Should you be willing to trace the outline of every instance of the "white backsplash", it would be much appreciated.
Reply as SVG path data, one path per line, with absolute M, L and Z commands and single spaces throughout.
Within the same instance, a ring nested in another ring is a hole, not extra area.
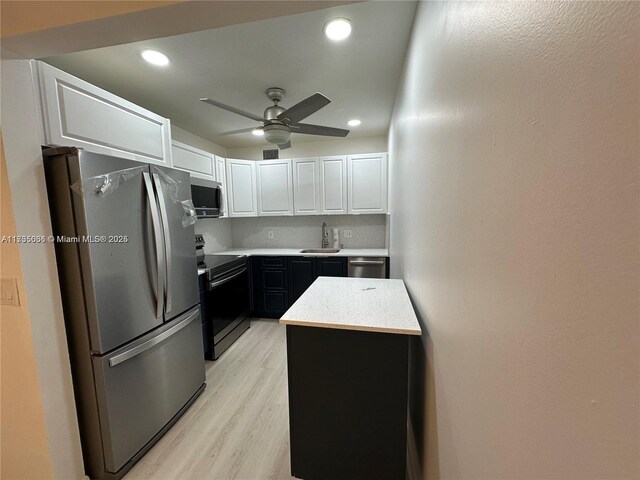
M 231 224 L 231 220 L 227 218 L 204 218 L 197 221 L 195 225 L 195 233 L 203 235 L 205 242 L 205 254 L 210 254 L 235 247 L 232 242 Z
M 326 221 L 329 230 L 329 241 L 331 247 L 332 241 L 332 228 L 340 228 L 340 242 L 344 248 L 385 248 L 387 215 L 348 215 L 314 216 L 270 217 L 236 218 L 230 219 L 233 248 L 294 248 L 298 247 L 317 248 L 321 246 L 321 224 Z M 344 230 L 352 230 L 352 238 L 344 238 Z M 273 231 L 273 239 L 268 238 L 268 231 Z

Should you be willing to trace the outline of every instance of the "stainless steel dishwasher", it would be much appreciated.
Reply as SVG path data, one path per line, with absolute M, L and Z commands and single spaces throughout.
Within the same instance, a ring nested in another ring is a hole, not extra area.
M 386 278 L 386 265 L 387 261 L 386 257 L 348 257 L 348 277 L 369 278 Z

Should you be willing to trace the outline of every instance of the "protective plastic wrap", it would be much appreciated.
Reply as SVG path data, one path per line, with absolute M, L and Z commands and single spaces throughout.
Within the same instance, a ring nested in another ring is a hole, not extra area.
M 176 181 L 161 170 L 152 165 L 151 168 L 153 174 L 158 174 L 159 178 L 167 185 L 167 189 L 172 202 L 181 206 L 184 211 L 182 218 L 182 226 L 185 228 L 196 223 L 197 220 L 195 208 L 191 200 L 179 200 L 178 196 L 179 186 Z
M 101 197 L 105 197 L 113 193 L 122 184 L 130 180 L 147 169 L 147 165 L 119 170 L 105 174 L 87 178 L 81 181 L 76 182 L 70 186 L 73 191 L 81 195 L 92 193 Z
M 105 174 L 87 178 L 81 181 L 76 182 L 70 186 L 73 191 L 81 195 L 93 194 L 101 197 L 105 197 L 110 195 L 117 190 L 119 186 L 147 170 L 148 165 L 141 165 L 141 166 L 125 169 L 115 171 Z M 152 173 L 157 174 L 162 182 L 167 186 L 167 191 L 172 202 L 178 205 L 183 209 L 182 224 L 183 228 L 190 226 L 195 224 L 197 220 L 196 213 L 192 200 L 179 200 L 178 196 L 179 186 L 176 181 L 161 170 L 151 165 Z

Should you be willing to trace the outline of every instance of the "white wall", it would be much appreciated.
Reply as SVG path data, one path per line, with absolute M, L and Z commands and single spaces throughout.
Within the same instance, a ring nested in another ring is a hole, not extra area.
M 58 277 L 53 244 L 34 244 L 24 243 L 19 246 L 32 333 L 48 443 L 56 479 L 81 479 L 84 474 L 64 323 L 58 284 Z M 38 101 L 32 86 L 29 61 L 23 60 L 3 60 L 1 64 L 1 113 L 6 162 L 11 190 L 16 230 L 19 235 L 50 235 L 52 231 L 40 147 L 45 141 L 36 107 Z M 3 322 L 12 320 L 3 318 Z
M 296 143 L 295 135 L 292 135 L 292 147 L 279 152 L 280 158 L 305 158 L 321 156 L 340 155 L 364 153 L 387 152 L 387 138 L 384 136 L 356 138 L 330 138 L 312 142 Z M 264 145 L 256 147 L 249 147 L 227 148 L 228 158 L 232 158 L 256 160 L 263 160 L 263 149 L 272 149 L 276 146 L 265 143 Z
M 416 308 L 430 335 L 423 338 L 424 351 L 416 366 L 427 364 L 419 379 L 426 383 L 426 390 L 413 392 L 412 413 L 424 477 L 450 479 L 639 479 L 640 397 L 639 343 L 640 131 L 640 2 L 528 2 L 420 2 L 390 131 L 391 187 L 391 276 L 404 278 Z
M 386 215 L 333 215 L 329 216 L 301 216 L 277 217 L 231 218 L 232 243 L 235 248 L 319 248 L 321 244 L 321 226 L 324 221 L 329 228 L 330 241 L 332 245 L 332 233 L 331 228 L 338 228 L 340 232 L 340 241 L 344 248 L 385 248 L 385 239 Z M 352 229 L 352 238 L 344 238 L 344 229 Z M 268 231 L 274 231 L 274 238 L 270 240 L 267 236 Z

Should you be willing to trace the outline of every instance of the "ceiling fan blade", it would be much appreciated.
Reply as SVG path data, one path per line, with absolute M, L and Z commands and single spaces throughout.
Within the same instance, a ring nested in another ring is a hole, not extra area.
M 278 146 L 280 150 L 286 149 L 291 147 L 291 142 L 289 139 L 289 141 L 283 144 L 279 144 Z
M 217 134 L 217 136 L 221 136 L 232 135 L 237 134 L 250 132 L 257 129 L 260 129 L 260 127 L 250 127 L 248 128 L 240 129 L 236 130 L 228 131 Z
M 277 119 L 286 123 L 295 123 L 311 115 L 331 102 L 331 100 L 325 96 L 319 93 L 315 93 L 315 94 L 289 108 L 277 116 Z
M 240 109 L 233 107 L 227 105 L 208 98 L 201 98 L 200 101 L 204 102 L 209 104 L 223 109 L 237 114 L 251 119 L 262 123 L 264 120 L 262 117 Z
M 309 124 L 305 124 L 301 123 L 296 125 L 292 125 L 291 129 L 293 133 L 297 133 L 314 135 L 318 135 L 340 137 L 346 137 L 350 132 L 350 130 L 331 127 Z

